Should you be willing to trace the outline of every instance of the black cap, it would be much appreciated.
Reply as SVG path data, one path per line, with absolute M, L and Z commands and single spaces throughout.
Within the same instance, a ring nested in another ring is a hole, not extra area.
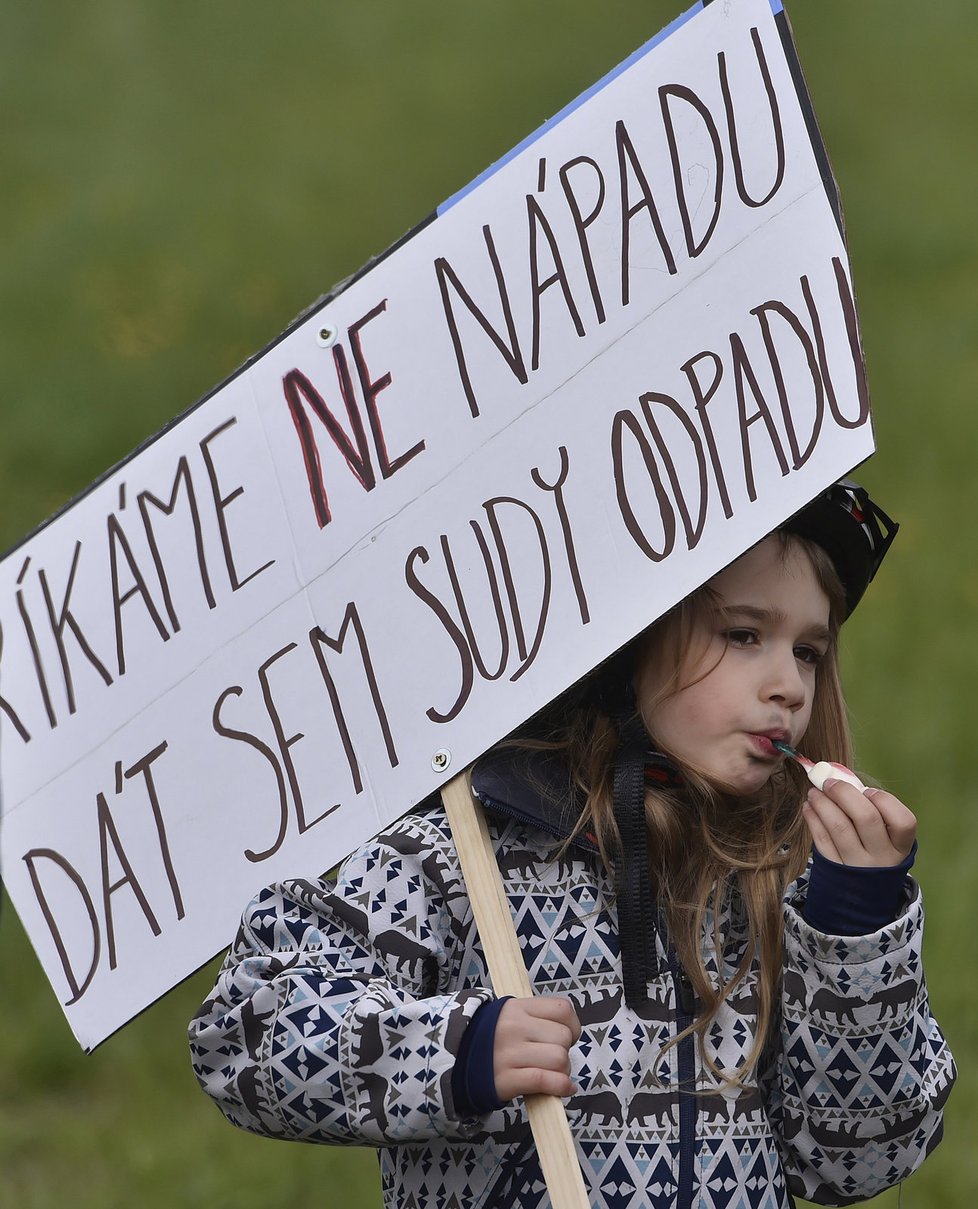
M 781 526 L 783 530 L 811 540 L 823 548 L 830 557 L 845 591 L 847 617 L 852 613 L 877 571 L 899 528 L 870 498 L 866 490 L 850 480 L 843 479 L 813 500 Z

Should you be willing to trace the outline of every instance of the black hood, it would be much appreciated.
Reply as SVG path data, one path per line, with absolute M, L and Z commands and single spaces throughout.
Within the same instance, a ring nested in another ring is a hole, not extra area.
M 550 751 L 530 750 L 513 746 L 493 749 L 477 761 L 472 772 L 473 791 L 489 813 L 510 817 L 536 827 L 559 840 L 565 840 L 571 835 L 584 806 L 584 796 L 573 786 L 568 769 L 559 754 Z M 574 846 L 597 852 L 598 847 L 593 834 L 580 832 L 571 841 Z

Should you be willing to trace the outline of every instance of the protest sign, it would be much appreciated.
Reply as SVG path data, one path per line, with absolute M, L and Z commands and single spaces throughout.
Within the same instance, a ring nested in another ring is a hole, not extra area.
M 417 802 L 873 450 L 873 441 L 850 276 L 834 189 L 779 3 L 745 0 L 693 8 L 382 257 L 316 307 L 255 359 L 7 556 L 0 566 L 0 755 L 3 877 L 77 1037 L 89 1050 L 229 942 L 246 899 L 270 880 L 318 874 Z

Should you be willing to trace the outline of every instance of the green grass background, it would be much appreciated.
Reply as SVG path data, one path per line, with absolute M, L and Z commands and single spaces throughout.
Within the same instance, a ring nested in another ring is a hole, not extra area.
M 0 5 L 0 549 L 8 546 L 269 341 L 307 304 L 390 243 L 673 17 L 683 0 L 458 3 L 364 0 L 348 5 L 300 0 L 30 0 Z M 868 602 L 847 627 L 845 661 L 860 762 L 905 798 L 921 818 L 919 873 L 929 903 L 927 958 L 932 997 L 962 1067 L 942 1146 L 903 1192 L 905 1209 L 978 1204 L 978 1025 L 978 776 L 975 759 L 978 597 L 976 439 L 978 432 L 978 239 L 975 232 L 978 9 L 971 0 L 790 0 L 789 13 L 845 205 L 880 451 L 862 475 L 904 527 Z M 0 919 L 0 1204 L 16 1209 L 318 1206 L 366 1209 L 380 1205 L 374 1153 L 273 1143 L 233 1131 L 195 1089 L 184 1041 L 185 1023 L 212 982 L 213 967 L 185 983 L 92 1055 L 82 1056 L 9 906 Z

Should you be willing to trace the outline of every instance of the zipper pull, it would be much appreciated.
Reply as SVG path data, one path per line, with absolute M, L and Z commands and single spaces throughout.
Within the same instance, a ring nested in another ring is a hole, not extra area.
M 691 983 L 684 969 L 680 967 L 677 972 L 677 986 L 679 1002 L 684 1015 L 691 1017 L 695 1014 L 695 994 Z

